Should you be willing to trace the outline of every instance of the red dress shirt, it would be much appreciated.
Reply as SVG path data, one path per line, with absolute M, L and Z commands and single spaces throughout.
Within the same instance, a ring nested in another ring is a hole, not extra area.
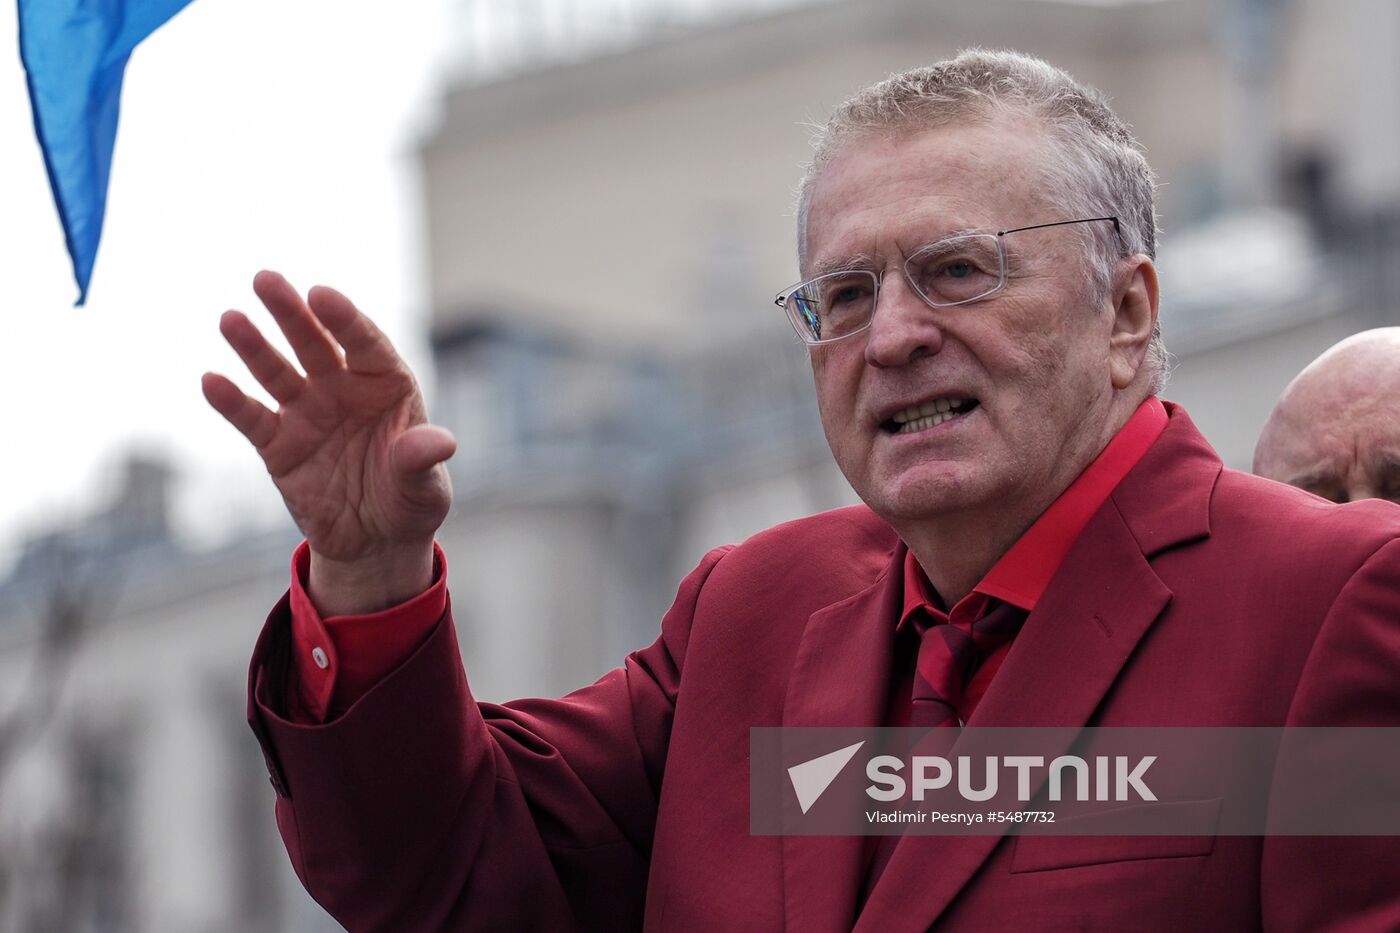
M 446 563 L 442 549 L 435 544 L 433 584 L 417 597 L 389 609 L 372 614 L 333 616 L 324 620 L 306 592 L 310 561 L 309 546 L 304 541 L 293 554 L 290 596 L 293 660 L 290 670 L 287 717 L 302 724 L 323 723 L 338 717 L 372 686 L 393 671 L 421 645 L 447 610 Z
M 975 589 L 945 613 L 912 552 L 905 559 L 904 604 L 898 624 L 901 635 L 897 677 L 886 722 L 895 726 L 907 724 L 913 657 L 918 645 L 902 633 L 913 630 L 905 621 L 920 608 L 942 621 L 980 616 L 989 598 L 997 598 L 1031 611 L 1085 525 L 1165 428 L 1168 418 L 1161 401 L 1150 396 L 1096 458 L 988 572 Z M 293 653 L 287 715 L 296 723 L 321 723 L 336 718 L 376 683 L 404 662 L 425 640 L 447 611 L 446 562 L 441 549 L 435 546 L 434 582 L 416 598 L 378 613 L 322 618 L 306 592 L 310 555 L 305 541 L 293 555 L 290 595 Z M 985 661 L 966 690 L 961 715 L 968 718 L 1010 647 L 1006 644 Z

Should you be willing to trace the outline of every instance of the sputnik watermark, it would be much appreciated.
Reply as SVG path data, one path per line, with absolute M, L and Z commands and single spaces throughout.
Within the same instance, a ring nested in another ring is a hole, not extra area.
M 874 729 L 752 728 L 750 735 L 750 831 L 758 835 L 970 834 L 1007 831 L 1075 835 L 1400 835 L 1400 728 L 1056 728 Z
M 1034 771 L 1047 768 L 1044 756 L 1016 755 L 985 757 L 980 787 L 974 787 L 976 769 L 971 756 L 956 756 L 956 765 L 943 756 L 914 756 L 910 761 L 911 782 L 900 775 L 906 763 L 896 755 L 881 755 L 870 759 L 865 770 L 872 783 L 865 792 L 873 799 L 886 802 L 902 799 L 908 794 L 912 800 L 922 802 L 929 792 L 942 790 L 954 785 L 963 800 L 981 802 L 998 797 L 1000 772 L 1004 768 L 1016 771 L 1016 801 L 1031 801 Z M 1122 802 L 1130 800 L 1153 801 L 1158 799 L 1142 779 L 1157 757 L 1148 755 L 1130 764 L 1128 756 L 1096 756 L 1093 760 L 1093 800 Z M 1076 792 L 1074 800 L 1090 801 L 1090 763 L 1081 757 L 1063 754 L 1053 759 L 1048 767 L 1049 800 L 1057 802 L 1063 799 L 1067 771 L 1073 775 Z

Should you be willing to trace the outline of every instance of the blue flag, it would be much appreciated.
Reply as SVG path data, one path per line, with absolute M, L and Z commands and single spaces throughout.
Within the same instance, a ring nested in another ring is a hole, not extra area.
M 85 300 L 101 233 L 118 116 L 120 93 L 127 59 L 137 44 L 187 4 L 190 0 L 18 0 L 20 51 L 27 76 L 34 121 L 79 289 L 78 306 Z

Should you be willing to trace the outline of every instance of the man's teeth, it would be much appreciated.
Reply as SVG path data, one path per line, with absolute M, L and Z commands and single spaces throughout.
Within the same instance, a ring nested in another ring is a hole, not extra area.
M 892 419 L 899 427 L 896 433 L 911 433 L 927 429 L 957 416 L 960 412 L 955 410 L 964 405 L 964 400 L 953 398 L 940 398 L 916 406 L 912 406 L 895 414 Z

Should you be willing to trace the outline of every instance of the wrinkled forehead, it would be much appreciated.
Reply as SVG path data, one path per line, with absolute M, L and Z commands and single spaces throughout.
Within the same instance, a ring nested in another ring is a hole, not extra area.
M 1273 427 L 1268 440 L 1268 453 L 1277 471 L 1297 474 L 1330 473 L 1342 476 L 1369 463 L 1400 459 L 1400 396 L 1371 387 L 1368 392 L 1353 387 L 1349 378 L 1346 384 L 1334 384 L 1289 402 L 1280 413 L 1279 423 Z
M 869 132 L 849 139 L 833 155 L 814 182 L 805 214 L 805 247 L 801 253 L 804 274 L 819 265 L 827 266 L 849 255 L 880 254 L 892 248 L 906 248 L 941 236 L 975 231 L 985 232 L 1038 222 L 1048 211 L 1046 158 L 1049 143 L 1039 125 L 1006 119 L 965 126 L 941 127 L 913 132 Z
M 1362 428 L 1383 434 L 1400 434 L 1400 356 L 1378 356 L 1354 353 L 1328 359 L 1307 368 L 1288 389 L 1280 408 L 1285 421 L 1300 434 L 1322 436 L 1337 432 L 1351 433 Z

